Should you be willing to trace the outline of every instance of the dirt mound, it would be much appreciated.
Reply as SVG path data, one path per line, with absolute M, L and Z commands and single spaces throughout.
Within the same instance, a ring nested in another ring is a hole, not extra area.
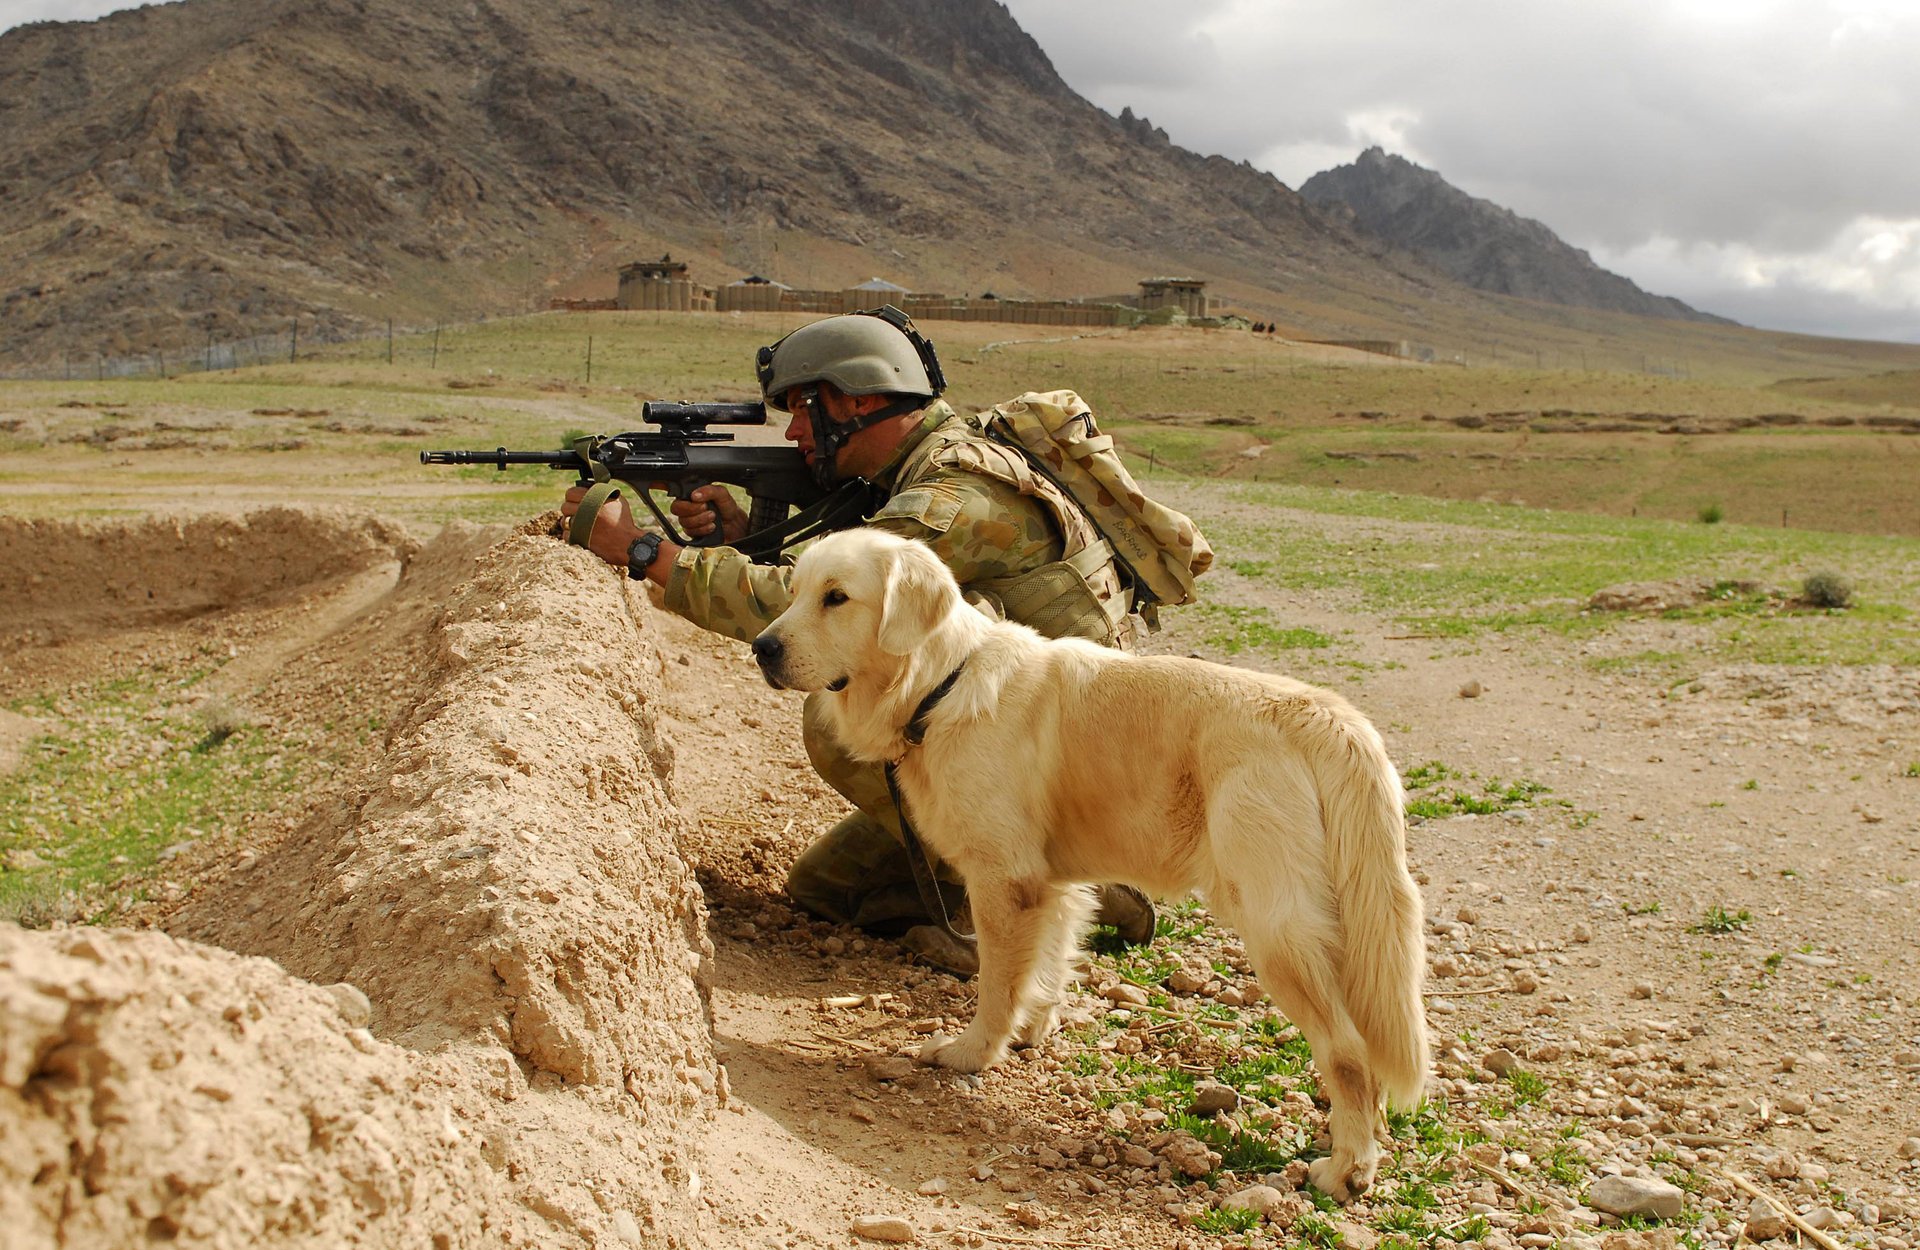
M 364 1030 L 365 1001 L 348 988 L 324 989 L 295 980 L 266 960 L 242 958 L 155 934 L 74 929 L 47 935 L 0 929 L 0 1115 L 10 1126 L 0 1158 L 0 1218 L 20 1246 L 125 1245 L 180 1239 L 211 1246 L 299 1243 L 448 1245 L 500 1241 L 539 1242 L 545 1223 L 509 1199 L 510 1184 L 489 1160 L 500 1148 L 485 1135 L 482 1100 L 418 1055 L 376 1041 Z
M 703 900 L 678 847 L 681 819 L 668 791 L 672 756 L 653 726 L 661 666 L 631 593 L 591 556 L 544 539 L 455 526 L 419 552 L 380 607 L 308 657 L 306 682 L 350 681 L 352 670 L 406 671 L 419 693 L 390 729 L 382 756 L 275 848 L 241 855 L 172 917 L 170 930 L 276 963 L 307 982 L 356 986 L 332 991 L 372 1029 L 358 1037 L 326 1012 L 327 994 L 259 962 L 154 938 L 95 931 L 90 938 L 8 933 L 7 1020 L 42 1021 L 20 1041 L 6 1034 L 6 1095 L 44 1153 L 20 1179 L 41 1241 L 130 1240 L 135 1229 L 247 1228 L 234 1245 L 364 1237 L 368 1244 L 479 1243 L 699 1245 L 705 1214 L 694 1143 L 726 1091 L 708 1026 L 710 959 Z M 273 1107 L 298 1110 L 325 1090 L 362 1090 L 381 1112 L 361 1134 L 393 1160 L 357 1170 L 332 1154 L 356 1128 L 285 1130 Z M 259 1160 L 258 1168 L 212 1185 L 180 1162 L 210 1157 Z M 258 1048 L 180 1041 L 197 1029 L 245 1031 L 267 1019 Z M 106 1097 L 156 1108 L 134 1127 L 97 1128 Z M 218 1063 L 153 1062 L 158 1040 Z M 111 976 L 94 976 L 72 944 L 86 940 Z M 273 535 L 271 513 L 221 532 Z M 241 1207 L 274 1214 L 265 1224 L 228 1220 Z M 441 1188 L 460 1195 L 460 1212 L 441 1218 Z M 217 1067 L 226 1097 L 202 1090 Z
M 324 510 L 276 508 L 240 516 L 220 515 L 83 523 L 0 517 L 0 655 L 28 645 L 54 644 L 118 629 L 176 621 L 215 611 L 269 603 L 314 590 L 384 562 L 404 557 L 415 544 L 390 521 Z

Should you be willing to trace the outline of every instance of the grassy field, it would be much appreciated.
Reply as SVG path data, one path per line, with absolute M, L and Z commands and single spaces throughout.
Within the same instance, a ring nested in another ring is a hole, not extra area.
M 1469 649 L 1518 634 L 1563 639 L 1580 660 L 1670 683 L 1712 664 L 1920 664 L 1920 502 L 1912 488 L 1920 439 L 1869 419 L 1917 415 L 1911 379 L 1864 375 L 1847 382 L 1734 385 L 1629 373 L 1425 366 L 1231 333 L 1161 330 L 1064 337 L 972 324 L 936 327 L 958 403 L 980 405 L 1031 388 L 1074 386 L 1093 400 L 1139 473 L 1200 517 L 1220 556 L 1202 604 L 1182 614 L 1197 638 L 1223 653 L 1279 653 L 1330 678 L 1361 662 L 1338 633 L 1305 626 L 1271 606 L 1289 595 L 1384 618 L 1441 648 Z M 438 346 L 422 337 L 349 345 L 288 364 L 160 380 L 0 383 L 0 510 L 16 516 L 82 517 L 304 501 L 378 512 L 428 531 L 449 519 L 517 520 L 555 506 L 567 479 L 546 470 L 432 469 L 417 463 L 423 447 L 558 447 L 567 431 L 633 429 L 643 399 L 748 397 L 751 352 L 792 326 L 777 319 L 609 314 L 534 318 L 442 332 Z M 32 919 L 56 900 L 83 898 L 90 914 L 113 905 L 113 883 L 142 880 L 183 836 L 229 837 L 253 796 L 302 787 L 287 753 L 247 725 L 222 738 L 182 710 L 203 673 L 156 673 L 10 705 L 45 729 L 0 787 L 0 852 L 67 850 L 35 871 L 0 873 L 0 911 Z M 1694 579 L 1720 588 L 1704 602 L 1669 615 L 1688 624 L 1683 652 L 1587 645 L 1618 628 L 1621 617 L 1586 607 L 1602 586 L 1661 579 Z M 1794 601 L 1805 578 L 1828 572 L 1851 584 L 1853 606 L 1830 612 Z M 1720 433 L 1660 433 L 1661 426 L 1735 421 L 1769 414 L 1798 419 Z M 1637 415 L 1627 429 L 1576 429 L 1584 420 Z
M 1912 372 L 1733 384 L 1630 371 L 1423 365 L 1233 332 L 1165 328 L 1073 334 L 1041 327 L 946 322 L 929 328 L 941 345 L 956 404 L 981 406 L 1028 389 L 1075 388 L 1091 401 L 1127 451 L 1153 470 L 1686 521 L 1709 509 L 1746 525 L 1920 536 L 1920 384 Z M 539 315 L 396 338 L 390 364 L 385 338 L 321 349 L 297 362 L 171 379 L 0 384 L 0 507 L 36 515 L 143 511 L 176 494 L 226 504 L 292 494 L 382 509 L 428 523 L 454 515 L 493 519 L 534 505 L 550 478 L 421 470 L 413 453 L 424 446 L 555 446 L 564 431 L 632 429 L 642 399 L 751 397 L 751 353 L 797 323 L 786 317 L 608 313 Z

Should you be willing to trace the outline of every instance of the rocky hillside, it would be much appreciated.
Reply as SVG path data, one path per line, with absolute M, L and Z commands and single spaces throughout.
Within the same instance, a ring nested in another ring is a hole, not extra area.
M 1676 299 L 1648 293 L 1629 280 L 1598 267 L 1586 252 L 1568 245 L 1543 224 L 1455 188 L 1440 175 L 1375 146 L 1362 153 L 1353 164 L 1316 174 L 1302 185 L 1299 193 L 1311 202 L 1343 209 L 1355 226 L 1371 236 L 1414 255 L 1457 280 L 1479 290 L 1572 306 L 1721 324 L 1734 323 L 1694 309 Z
M 1144 119 L 1111 117 L 1071 92 L 1033 41 L 994 0 L 576 0 L 562 10 L 531 0 L 185 0 L 83 23 L 35 23 L 0 36 L 0 231 L 0 366 L 278 332 L 297 314 L 336 328 L 537 306 L 552 292 L 578 293 L 622 261 L 671 249 L 708 282 L 760 270 L 799 285 L 842 285 L 878 273 L 920 289 L 1062 296 L 1131 289 L 1139 277 L 1170 270 L 1221 279 L 1258 310 L 1262 291 L 1388 305 L 1458 294 L 1419 264 L 1391 258 L 1253 167 L 1183 151 Z

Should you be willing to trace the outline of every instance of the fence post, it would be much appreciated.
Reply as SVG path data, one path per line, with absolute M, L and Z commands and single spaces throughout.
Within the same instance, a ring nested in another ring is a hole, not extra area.
M 386 322 L 387 332 L 387 364 L 392 365 L 394 357 L 393 332 L 392 318 L 389 317 Z
M 586 383 L 590 386 L 592 379 L 593 349 L 593 335 L 587 335 L 585 379 Z
M 297 315 L 291 324 L 290 335 L 290 345 L 289 364 L 297 362 Z
M 436 322 L 433 338 L 432 355 L 432 362 L 430 367 L 437 368 L 437 359 L 439 347 L 441 327 L 439 322 Z

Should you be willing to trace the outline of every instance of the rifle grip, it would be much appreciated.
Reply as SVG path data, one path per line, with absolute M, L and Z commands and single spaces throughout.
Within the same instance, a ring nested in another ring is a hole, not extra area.
M 714 527 L 707 533 L 700 536 L 689 536 L 689 545 L 704 548 L 721 546 L 726 544 L 723 517 L 716 504 L 710 501 L 705 505 L 714 521 Z M 701 484 L 688 484 L 685 488 L 684 493 L 676 492 L 677 497 L 683 500 L 692 502 L 693 491 Z

